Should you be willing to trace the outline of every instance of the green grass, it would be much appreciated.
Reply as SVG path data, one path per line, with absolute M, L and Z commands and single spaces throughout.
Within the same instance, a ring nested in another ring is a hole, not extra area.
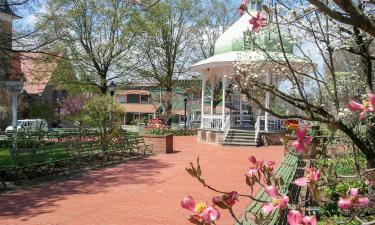
M 60 144 L 50 143 L 50 144 L 34 149 L 29 149 L 22 152 L 17 155 L 17 162 L 18 166 L 23 166 L 33 164 L 44 163 L 68 158 L 73 157 L 79 153 L 74 151 L 73 152 L 72 148 L 67 149 L 65 144 Z M 2 148 L 0 151 L 0 168 L 9 167 L 13 165 L 9 149 Z M 83 147 L 79 154 L 83 155 L 93 153 L 93 148 L 98 149 L 93 147 L 92 143 Z
M 0 148 L 0 168 L 2 168 L 12 166 L 12 162 L 10 152 L 8 149 L 4 148 Z

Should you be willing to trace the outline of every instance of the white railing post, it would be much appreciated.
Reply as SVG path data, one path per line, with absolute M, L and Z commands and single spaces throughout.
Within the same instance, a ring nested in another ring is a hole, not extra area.
M 204 75 L 202 75 L 202 83 L 201 98 L 201 128 L 204 128 L 204 123 L 203 119 L 204 117 L 204 113 L 205 97 L 205 92 L 206 80 Z
M 230 116 L 227 116 L 223 127 L 223 142 L 225 141 L 230 129 L 231 125 L 230 119 L 231 120 Z

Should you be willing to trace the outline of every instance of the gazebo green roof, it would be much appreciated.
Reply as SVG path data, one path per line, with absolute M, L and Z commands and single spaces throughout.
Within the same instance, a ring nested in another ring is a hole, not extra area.
M 229 52 L 248 51 L 252 51 L 257 50 L 252 41 L 251 38 L 255 40 L 256 45 L 260 46 L 268 51 L 273 52 L 271 51 L 277 52 L 281 51 L 278 48 L 279 38 L 278 34 L 274 32 L 270 32 L 263 30 L 258 33 L 254 33 L 250 30 L 252 25 L 249 23 L 251 16 L 246 13 L 241 17 L 219 37 L 215 44 L 215 55 L 221 54 Z M 293 49 L 293 45 L 288 41 L 284 39 L 283 42 L 284 47 L 288 53 L 291 53 Z M 254 9 L 249 12 L 253 15 L 257 13 Z

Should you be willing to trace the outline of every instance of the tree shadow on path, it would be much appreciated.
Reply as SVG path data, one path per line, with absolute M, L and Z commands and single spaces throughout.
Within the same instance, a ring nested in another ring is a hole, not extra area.
M 144 160 L 130 162 L 122 164 L 109 168 L 104 168 L 99 170 L 91 171 L 85 174 L 70 179 L 62 180 L 24 190 L 4 194 L 0 196 L 0 220 L 8 218 L 16 218 L 24 221 L 41 214 L 50 213 L 57 209 L 58 205 L 57 202 L 65 199 L 73 195 L 91 195 L 99 193 L 109 192 L 112 189 L 120 186 L 146 184 L 151 184 L 155 182 L 154 177 L 162 172 L 163 169 L 171 166 L 171 164 L 165 163 L 158 159 L 149 158 Z

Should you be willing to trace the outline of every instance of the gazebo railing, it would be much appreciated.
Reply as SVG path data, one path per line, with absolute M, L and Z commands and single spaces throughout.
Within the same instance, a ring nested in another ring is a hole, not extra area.
M 230 130 L 231 126 L 231 120 L 230 116 L 227 116 L 225 122 L 224 121 L 223 132 L 223 141 L 225 141 L 228 134 Z
M 256 118 L 254 115 L 248 115 L 242 114 L 244 115 L 235 114 L 234 115 L 230 115 L 231 121 L 231 127 L 239 127 L 250 128 L 254 127 L 254 123 Z
M 222 119 L 223 119 L 222 115 L 204 115 L 201 117 L 202 127 L 202 128 L 209 129 L 221 130 L 223 124 L 222 123 Z

